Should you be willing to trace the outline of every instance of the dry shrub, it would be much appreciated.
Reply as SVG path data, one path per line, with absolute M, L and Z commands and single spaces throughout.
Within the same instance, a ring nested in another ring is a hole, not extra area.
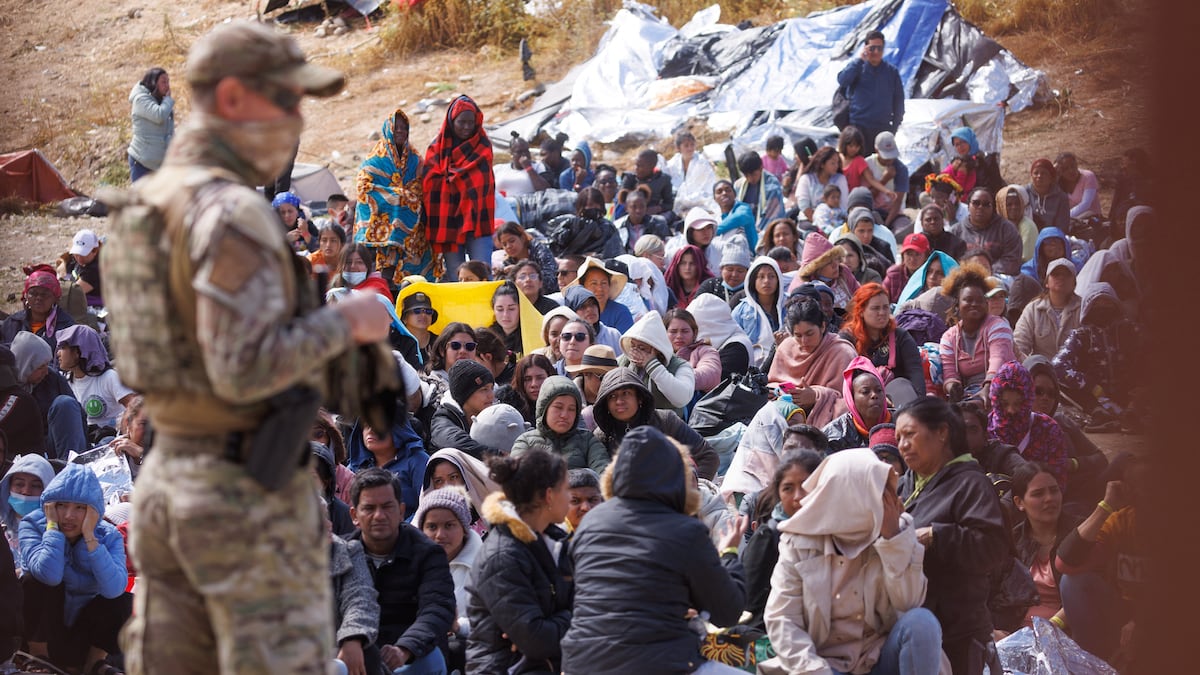
M 380 25 L 380 49 L 389 55 L 404 56 L 435 49 L 456 48 L 474 49 L 486 45 L 513 47 L 529 32 L 530 17 L 525 13 L 523 0 L 427 0 L 414 7 L 398 7 L 394 4 L 384 5 L 386 15 Z
M 749 20 L 755 25 L 765 25 L 796 15 L 797 7 L 791 6 L 798 3 L 789 3 L 782 0 L 724 0 L 719 3 L 721 7 L 721 23 L 736 24 L 744 20 Z M 653 4 L 657 7 L 661 16 L 666 16 L 672 25 L 679 27 L 688 22 L 696 12 L 711 6 L 716 0 L 662 0 Z M 810 3 L 821 6 L 828 6 L 832 3 L 826 2 Z
M 19 215 L 35 210 L 37 205 L 27 201 L 20 197 L 15 195 L 0 197 L 0 216 Z
M 182 69 L 190 46 L 201 34 L 196 28 L 186 29 L 176 29 L 165 11 L 162 16 L 162 25 L 157 29 L 148 29 L 142 34 L 141 39 L 131 45 L 128 50 L 130 62 L 137 65 L 134 69 L 139 76 L 151 67 L 164 67 L 169 73 L 182 75 Z M 179 76 L 178 80 L 181 85 L 184 79 Z
M 1121 0 L 956 0 L 955 4 L 961 15 L 992 36 L 1033 31 L 1046 31 L 1054 34 L 1087 37 L 1111 28 L 1125 9 Z

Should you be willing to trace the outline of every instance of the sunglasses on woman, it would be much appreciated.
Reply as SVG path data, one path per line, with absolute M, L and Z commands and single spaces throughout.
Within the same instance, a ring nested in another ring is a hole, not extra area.
M 476 350 L 477 344 L 476 342 L 468 342 L 464 343 L 457 341 L 451 341 L 448 346 L 452 349 L 456 351 L 464 349 L 467 351 L 472 352 Z
M 576 341 L 581 342 L 586 340 L 588 336 L 586 332 L 578 332 L 572 333 L 564 332 L 560 334 L 560 338 L 565 342 Z
M 427 308 L 419 307 L 408 310 L 410 313 L 419 315 L 423 314 L 432 316 L 434 314 L 434 310 L 431 308 Z

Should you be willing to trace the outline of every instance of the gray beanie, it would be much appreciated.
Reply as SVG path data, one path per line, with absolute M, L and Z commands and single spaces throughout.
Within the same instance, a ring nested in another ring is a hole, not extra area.
M 875 224 L 875 218 L 873 213 L 869 208 L 861 207 L 854 207 L 849 213 L 847 220 L 847 228 L 852 231 L 860 220 L 870 220 Z
M 465 531 L 469 528 L 471 522 L 469 500 L 466 492 L 461 486 L 452 486 L 429 491 L 420 496 L 418 507 L 411 522 L 418 528 L 423 528 L 423 520 L 428 511 L 439 508 L 451 511 L 461 523 Z
M 470 435 L 473 440 L 493 448 L 499 449 L 505 452 L 511 449 L 517 437 L 527 430 L 525 421 L 521 414 L 512 405 L 498 403 L 484 409 L 475 418 L 470 430 Z
M 723 246 L 722 251 L 722 257 L 720 261 L 720 266 L 734 265 L 749 269 L 751 262 L 751 256 L 748 248 L 737 243 L 730 242 Z
M 848 211 L 858 207 L 862 207 L 870 209 L 873 205 L 873 198 L 869 188 L 863 186 L 859 186 L 851 190 L 846 200 L 846 207 Z

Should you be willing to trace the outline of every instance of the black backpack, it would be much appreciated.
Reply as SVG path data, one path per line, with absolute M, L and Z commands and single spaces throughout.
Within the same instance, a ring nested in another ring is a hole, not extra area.
M 833 95 L 831 107 L 834 125 L 841 131 L 850 124 L 850 102 L 848 93 L 844 88 L 839 86 Z

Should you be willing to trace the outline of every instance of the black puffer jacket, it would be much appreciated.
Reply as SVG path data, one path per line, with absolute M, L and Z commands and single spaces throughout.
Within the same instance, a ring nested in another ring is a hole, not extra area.
M 697 634 L 689 628 L 685 615 L 689 609 L 710 613 L 710 622 L 722 627 L 735 624 L 745 604 L 742 566 L 734 554 L 719 556 L 703 523 L 694 517 L 700 505 L 700 495 L 684 465 L 680 453 L 658 429 L 642 427 L 629 432 L 601 482 L 607 501 L 592 510 L 574 533 L 571 552 L 575 567 L 576 598 L 573 622 L 562 643 L 564 672 L 574 675 L 638 674 L 647 675 L 691 673 L 703 664 Z
M 612 222 L 605 218 L 591 219 L 572 214 L 556 216 L 546 224 L 547 243 L 555 257 L 562 257 L 568 255 L 589 255 L 605 259 L 613 258 L 623 253 L 620 236 Z
M 379 566 L 369 565 L 378 597 L 380 611 L 378 645 L 397 645 L 410 651 L 417 657 L 423 657 L 438 646 L 444 646 L 455 615 L 454 585 L 445 551 L 410 524 L 401 523 L 397 542 L 389 559 Z M 346 539 L 362 541 L 361 532 L 357 531 Z
M 474 564 L 468 585 L 468 615 L 471 627 L 467 648 L 468 673 L 495 675 L 526 673 L 561 673 L 560 643 L 570 624 L 573 589 L 565 532 L 556 526 L 550 526 L 544 534 L 562 543 L 559 558 L 555 559 L 546 545 L 520 518 L 502 493 L 493 493 L 483 503 L 484 518 L 493 526 Z
M 687 447 L 696 463 L 699 476 L 711 481 L 720 467 L 720 457 L 701 435 L 690 427 L 675 413 L 668 410 L 656 409 L 653 395 L 634 371 L 630 368 L 620 367 L 609 371 L 602 381 L 593 410 L 593 417 L 597 427 L 593 433 L 606 447 L 611 455 L 616 452 L 629 430 L 644 425 L 656 427 L 666 435 Z M 608 410 L 607 399 L 612 392 L 625 387 L 631 387 L 636 390 L 639 403 L 638 411 L 629 423 L 617 421 Z
M 823 427 L 822 432 L 829 438 L 828 451 L 830 453 L 852 448 L 870 447 L 869 438 L 864 438 L 854 423 L 851 413 L 847 412 L 834 419 Z
M 999 565 L 1010 563 L 1008 532 L 1005 527 L 998 496 L 991 482 L 976 461 L 956 459 L 933 476 L 913 500 L 916 476 L 911 469 L 900 479 L 900 497 L 913 517 L 915 529 L 932 526 L 932 543 L 925 548 L 924 569 L 929 584 L 924 606 L 935 614 L 943 628 L 943 643 L 974 637 L 985 643 L 991 639 L 992 624 L 987 604 L 990 590 L 989 574 Z

